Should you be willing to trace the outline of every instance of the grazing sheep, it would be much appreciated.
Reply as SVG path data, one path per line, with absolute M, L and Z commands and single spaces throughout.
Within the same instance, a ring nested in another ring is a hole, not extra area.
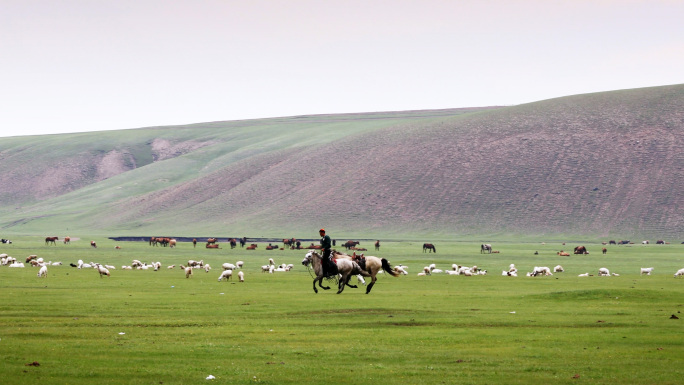
M 50 264 L 53 266 L 61 266 L 62 264 L 62 262 L 54 262 Z
M 555 265 L 553 272 L 564 272 L 564 270 L 562 266 L 561 265 L 557 265 L 556 267 Z
M 110 277 L 110 273 L 108 269 L 105 267 L 99 264 L 94 265 L 97 269 L 101 279 L 103 275 Z
M 230 263 L 223 263 L 222 266 L 223 270 L 232 270 L 236 269 L 236 265 L 234 265 Z
M 131 266 L 122 265 L 122 270 L 131 270 L 134 268 Z
M 184 268 L 185 272 L 186 278 L 188 278 L 193 275 L 193 268 L 190 266 L 188 266 Z
M 25 267 L 24 263 L 20 262 L 16 262 L 9 264 L 8 267 L 15 268 L 23 268 Z
M 175 268 L 175 265 L 171 265 L 167 266 L 167 269 L 171 269 Z
M 640 273 L 641 275 L 645 274 L 647 275 L 651 275 L 652 270 L 653 272 L 653 267 L 648 267 L 650 268 L 642 268 L 640 269 Z
M 47 277 L 48 271 L 47 266 L 45 265 L 43 265 L 40 269 L 37 275 L 39 277 Z
M 395 272 L 405 275 L 407 275 L 408 274 L 406 270 L 400 266 L 395 266 L 394 268 Z
M 223 280 L 224 279 L 229 280 L 232 276 L 232 270 L 224 270 L 218 278 L 218 280 L 219 282 Z
M 244 272 L 239 270 L 238 275 L 239 282 L 244 282 Z
M 269 265 L 275 265 L 275 263 L 273 259 L 274 258 L 269 258 Z
M 205 264 L 204 267 L 205 272 L 207 273 L 211 270 L 211 266 L 209 264 Z
M 459 272 L 455 270 L 448 270 L 445 272 L 449 275 L 459 275 Z
M 110 270 L 115 270 L 115 266 L 109 265 L 104 265 L 104 267 Z
M 590 276 L 589 273 L 582 273 L 584 274 L 579 274 L 578 277 L 586 277 Z
M 610 273 L 608 269 L 606 268 L 600 268 L 598 272 L 598 275 L 601 276 L 610 276 Z
M 684 276 L 684 268 L 680 269 L 674 274 L 675 279 L 678 276 Z
M 424 274 L 422 275 L 431 275 L 431 270 L 429 266 L 425 266 L 423 270 Z
M 238 269 L 242 269 L 242 268 L 244 264 L 244 262 L 242 261 L 237 261 L 236 264 L 235 264 Z
M 262 273 L 265 272 L 269 272 L 270 268 L 270 265 L 262 265 L 261 268 Z
M 550 268 L 546 267 L 539 267 L 535 266 L 531 274 L 531 276 L 533 276 L 535 277 L 539 275 L 549 276 L 553 275 L 551 272 Z

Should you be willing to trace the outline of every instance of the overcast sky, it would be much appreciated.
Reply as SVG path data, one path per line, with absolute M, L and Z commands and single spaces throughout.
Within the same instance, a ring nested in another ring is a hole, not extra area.
M 684 1 L 648 0 L 566 0 L 414 0 L 0 0 L 0 136 L 35 135 L 313 114 L 512 105 L 575 94 L 684 83 Z

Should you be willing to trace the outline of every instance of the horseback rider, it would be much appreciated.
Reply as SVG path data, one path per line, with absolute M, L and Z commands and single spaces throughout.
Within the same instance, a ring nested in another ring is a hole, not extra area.
M 320 242 L 322 254 L 322 263 L 323 273 L 325 277 L 333 276 L 338 274 L 337 265 L 332 260 L 331 238 L 326 234 L 325 229 L 320 229 L 319 233 L 322 238 L 321 238 Z

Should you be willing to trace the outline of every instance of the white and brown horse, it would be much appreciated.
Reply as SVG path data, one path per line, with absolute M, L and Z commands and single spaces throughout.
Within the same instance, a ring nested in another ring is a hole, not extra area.
M 395 271 L 391 266 L 388 260 L 384 258 L 380 258 L 373 256 L 364 256 L 364 254 L 357 255 L 355 252 L 352 256 L 335 252 L 334 257 L 340 259 L 345 258 L 349 258 L 357 262 L 362 269 L 371 276 L 371 282 L 366 289 L 366 294 L 369 293 L 377 280 L 377 274 L 382 270 L 394 277 L 398 277 L 400 274 Z
M 352 261 L 351 256 L 346 256 L 350 258 L 333 258 L 337 266 L 339 275 L 342 275 L 338 279 L 338 295 L 344 290 L 345 285 L 355 288 L 358 286 L 348 284 L 351 276 L 359 274 L 366 277 L 371 276 L 361 268 L 356 262 Z M 303 266 L 307 266 L 312 265 L 315 276 L 313 283 L 313 289 L 317 294 L 316 281 L 318 285 L 325 290 L 329 290 L 330 287 L 322 285 L 322 280 L 327 277 L 323 274 L 322 260 L 322 256 L 314 250 L 310 250 L 302 261 Z

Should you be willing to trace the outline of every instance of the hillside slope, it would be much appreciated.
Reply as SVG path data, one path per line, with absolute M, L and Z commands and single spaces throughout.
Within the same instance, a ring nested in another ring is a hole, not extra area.
M 684 236 L 684 178 L 684 85 L 678 85 L 571 96 L 511 107 L 471 111 L 457 110 L 287 118 L 260 121 L 224 122 L 195 126 L 138 130 L 143 139 L 128 135 L 128 149 L 166 140 L 166 149 L 186 143 L 162 159 L 158 153 L 130 158 L 122 150 L 99 151 L 98 163 L 86 165 L 68 158 L 89 181 L 69 182 L 70 193 L 55 193 L 51 199 L 39 201 L 40 195 L 17 200 L 22 208 L 4 209 L 0 217 L 3 231 L 42 231 L 65 228 L 120 234 L 234 235 L 269 236 L 309 236 L 322 226 L 341 236 L 424 236 L 445 237 L 471 234 L 502 235 L 570 235 L 624 238 L 676 238 Z M 223 146 L 228 136 L 237 139 L 232 150 Z M 0 163 L 5 164 L 9 149 L 0 152 Z M 117 166 L 101 166 L 108 155 Z M 8 192 L 2 187 L 3 200 Z

